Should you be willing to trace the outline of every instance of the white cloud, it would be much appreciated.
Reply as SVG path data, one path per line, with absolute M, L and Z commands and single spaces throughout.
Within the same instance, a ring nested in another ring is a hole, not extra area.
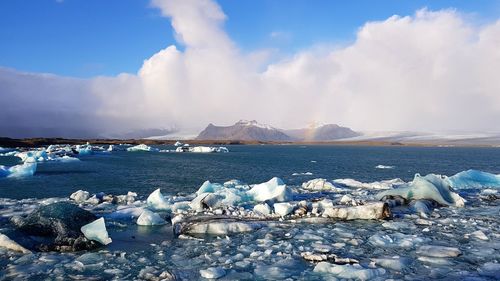
M 170 18 L 180 44 L 186 46 L 182 52 L 175 46 L 169 46 L 146 60 L 137 74 L 122 74 L 115 77 L 101 77 L 85 80 L 40 74 L 27 74 L 7 69 L 0 69 L 0 103 L 9 106 L 0 112 L 0 120 L 8 120 L 0 125 L 0 135 L 12 135 L 13 131 L 33 134 L 29 127 L 42 126 L 63 132 L 71 129 L 91 134 L 117 132 L 135 128 L 176 127 L 200 129 L 210 122 L 228 124 L 240 119 L 255 119 L 281 127 L 301 127 L 312 121 L 335 122 L 361 130 L 463 130 L 467 131 L 498 130 L 496 121 L 500 119 L 500 84 L 496 74 L 500 72 L 500 21 L 477 27 L 454 10 L 431 11 L 421 10 L 414 15 L 404 17 L 394 16 L 384 21 L 367 23 L 359 29 L 355 42 L 342 48 L 311 48 L 279 62 L 266 63 L 267 50 L 256 50 L 250 54 L 243 54 L 223 29 L 225 15 L 216 3 L 208 0 L 153 0 L 153 5 L 161 10 L 162 14 Z

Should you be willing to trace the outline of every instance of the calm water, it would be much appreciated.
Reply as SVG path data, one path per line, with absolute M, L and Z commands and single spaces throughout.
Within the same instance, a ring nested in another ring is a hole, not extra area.
M 94 155 L 82 157 L 80 162 L 68 163 L 43 163 L 39 165 L 35 176 L 22 179 L 0 179 L 0 198 L 25 198 L 66 197 L 79 188 L 93 193 L 102 191 L 109 194 L 122 194 L 128 191 L 136 191 L 141 197 L 146 196 L 156 188 L 162 188 L 162 193 L 171 194 L 181 192 L 190 193 L 196 191 L 204 181 L 221 182 L 232 179 L 238 179 L 248 183 L 256 183 L 265 181 L 277 175 L 291 185 L 299 185 L 308 179 L 320 177 L 328 179 L 351 178 L 365 182 L 395 178 L 400 178 L 406 181 L 410 180 L 415 173 L 435 173 L 451 175 L 470 168 L 500 174 L 500 148 L 400 147 L 307 146 L 285 145 L 245 145 L 243 146 L 229 146 L 230 153 L 199 154 L 182 153 L 115 152 L 111 154 Z M 0 164 L 13 165 L 18 159 L 14 157 L 0 157 Z M 378 164 L 395 166 L 395 169 L 375 169 Z M 311 172 L 314 176 L 292 176 L 292 173 Z M 166 146 L 160 148 L 174 149 Z

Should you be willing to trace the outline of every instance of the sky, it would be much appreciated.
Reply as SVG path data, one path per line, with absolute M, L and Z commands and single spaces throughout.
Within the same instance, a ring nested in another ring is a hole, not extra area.
M 254 119 L 282 128 L 298 128 L 314 122 L 337 123 L 359 130 L 499 132 L 496 122 L 500 117 L 500 86 L 495 75 L 500 72 L 500 1 L 426 1 L 226 0 L 139 0 L 131 1 L 109 0 L 5 0 L 0 2 L 0 104 L 7 105 L 0 113 L 0 136 L 28 137 L 37 136 L 55 136 L 76 137 L 102 136 L 139 129 L 168 128 L 196 131 L 211 123 L 227 125 L 242 119 Z

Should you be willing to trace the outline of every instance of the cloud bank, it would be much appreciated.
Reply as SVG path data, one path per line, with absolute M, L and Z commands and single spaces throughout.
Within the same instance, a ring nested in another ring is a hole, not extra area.
M 76 137 L 105 136 L 136 129 L 174 127 L 193 130 L 201 129 L 208 123 L 229 124 L 241 119 L 254 119 L 283 128 L 303 127 L 312 122 L 330 122 L 349 126 L 357 130 L 497 131 L 500 118 L 500 84 L 497 77 L 500 72 L 500 21 L 478 26 L 456 11 L 451 10 L 431 11 L 423 9 L 410 16 L 393 16 L 383 21 L 369 22 L 359 28 L 354 42 L 343 47 L 313 46 L 276 63 L 265 49 L 244 54 L 223 29 L 226 16 L 217 3 L 209 0 L 152 0 L 153 6 L 161 10 L 163 16 L 170 18 L 180 49 L 173 44 L 146 59 L 136 74 L 123 74 L 113 77 L 97 77 L 90 79 L 78 79 L 53 75 L 21 72 L 12 69 L 0 68 L 0 135 L 17 137 L 50 136 Z

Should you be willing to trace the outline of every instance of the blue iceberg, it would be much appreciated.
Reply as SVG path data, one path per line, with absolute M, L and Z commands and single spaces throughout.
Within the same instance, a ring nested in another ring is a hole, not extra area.
M 460 189 L 475 188 L 477 189 L 482 188 L 500 188 L 500 175 L 497 175 L 481 171 L 470 169 L 472 170 L 463 171 L 452 176 L 447 178 L 447 180 L 452 187 L 456 189 Z
M 441 205 L 450 206 L 463 207 L 465 204 L 465 200 L 457 193 L 453 191 L 447 177 L 439 176 L 441 175 L 430 174 L 423 177 L 419 174 L 416 174 L 412 182 L 407 183 L 398 188 L 381 192 L 376 195 L 377 199 L 379 200 L 386 196 L 399 196 L 407 200 L 415 200 L 426 199 L 435 201 Z

